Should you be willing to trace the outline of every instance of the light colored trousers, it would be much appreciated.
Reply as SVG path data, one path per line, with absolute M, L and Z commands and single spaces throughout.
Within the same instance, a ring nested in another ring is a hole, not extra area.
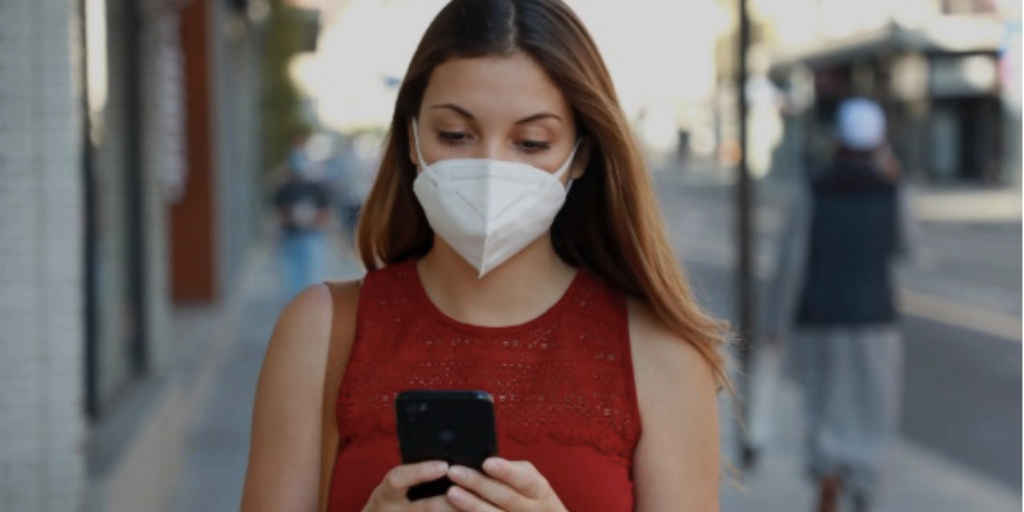
M 791 369 L 802 392 L 807 433 L 806 442 L 808 472 L 813 479 L 835 474 L 841 478 L 845 494 L 870 502 L 875 494 L 887 448 L 897 429 L 902 396 L 903 339 L 899 327 L 892 325 L 877 326 L 795 329 L 790 355 Z

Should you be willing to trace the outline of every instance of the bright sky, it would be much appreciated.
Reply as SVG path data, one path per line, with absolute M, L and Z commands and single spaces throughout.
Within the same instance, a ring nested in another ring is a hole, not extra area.
M 590 30 L 606 60 L 627 114 L 634 115 L 641 105 L 676 106 L 680 102 L 704 100 L 713 92 L 715 71 L 714 50 L 716 34 L 725 29 L 729 17 L 718 8 L 715 0 L 704 0 L 682 3 L 659 0 L 632 0 L 628 2 L 613 2 L 594 0 L 568 0 Z M 446 0 L 351 0 L 346 8 L 323 29 L 317 54 L 296 62 L 294 72 L 315 99 L 321 119 L 328 126 L 341 129 L 387 125 L 393 109 L 394 91 L 385 88 L 385 76 L 400 79 L 423 32 Z

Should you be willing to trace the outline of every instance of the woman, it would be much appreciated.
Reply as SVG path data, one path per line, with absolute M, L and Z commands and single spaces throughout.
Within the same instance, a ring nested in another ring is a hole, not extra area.
M 667 241 L 650 180 L 619 105 L 607 71 L 590 36 L 571 10 L 558 0 L 453 0 L 436 16 L 415 53 L 400 90 L 379 173 L 359 225 L 359 248 L 369 272 L 360 288 L 357 315 L 324 285 L 304 291 L 282 314 L 269 345 L 256 397 L 251 455 L 243 500 L 243 510 L 314 510 L 317 502 L 323 374 L 332 330 L 354 329 L 354 341 L 334 336 L 334 342 L 347 344 L 337 408 L 340 443 L 329 486 L 330 511 L 386 510 L 483 511 L 718 510 L 719 451 L 715 388 L 727 383 L 721 353 L 722 325 L 699 310 Z M 501 457 L 490 458 L 481 472 L 434 462 L 401 466 L 394 431 L 393 396 L 404 389 L 482 389 L 494 395 Z M 445 495 L 410 503 L 404 495 L 409 487 L 446 475 L 456 484 Z M 355 326 L 340 325 L 331 319 L 356 317 Z

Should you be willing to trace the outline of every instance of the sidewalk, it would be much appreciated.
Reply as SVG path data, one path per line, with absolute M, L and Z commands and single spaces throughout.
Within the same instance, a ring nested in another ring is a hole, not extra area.
M 258 376 L 266 346 L 278 314 L 287 301 L 278 290 L 278 273 L 270 243 L 266 241 L 254 248 L 253 268 L 247 274 L 238 325 L 228 326 L 234 333 L 225 348 L 206 397 L 190 436 L 185 465 L 178 492 L 170 510 L 174 512 L 238 512 L 248 456 L 252 408 Z M 337 241 L 333 240 L 330 246 L 333 251 L 329 266 L 330 279 L 347 279 L 361 276 L 362 269 L 343 256 Z

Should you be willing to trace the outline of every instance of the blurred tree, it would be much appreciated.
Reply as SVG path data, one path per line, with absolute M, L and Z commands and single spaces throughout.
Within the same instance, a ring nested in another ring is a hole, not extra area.
M 262 69 L 263 93 L 262 97 L 263 117 L 262 139 L 263 156 L 266 170 L 273 168 L 285 160 L 289 149 L 296 134 L 308 131 L 310 127 L 301 112 L 301 97 L 289 74 L 289 62 L 294 55 L 306 49 L 308 39 L 307 26 L 301 11 L 289 5 L 288 0 L 270 0 L 271 12 L 267 24 L 264 46 Z

